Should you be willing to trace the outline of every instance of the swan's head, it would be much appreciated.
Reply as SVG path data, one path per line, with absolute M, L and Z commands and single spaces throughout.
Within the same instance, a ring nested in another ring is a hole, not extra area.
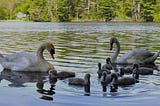
M 106 62 L 107 64 L 111 63 L 111 58 L 109 57 L 106 58 Z
M 86 73 L 84 77 L 85 83 L 85 85 L 90 85 L 90 76 L 91 76 L 88 72 L 87 75 Z
M 51 43 L 46 43 L 46 48 L 51 55 L 51 56 L 54 60 L 55 56 L 54 58 L 55 51 L 55 48 L 53 44 Z
M 101 67 L 101 63 L 99 61 L 98 65 L 98 69 L 97 74 L 98 74 L 98 78 L 100 78 L 102 74 Z
M 113 46 L 113 44 L 117 42 L 117 39 L 114 37 L 113 36 L 110 40 L 110 50 L 112 50 Z
M 99 70 L 101 70 L 101 63 L 99 61 L 98 66 Z
M 133 64 L 133 69 L 139 69 L 139 64 Z

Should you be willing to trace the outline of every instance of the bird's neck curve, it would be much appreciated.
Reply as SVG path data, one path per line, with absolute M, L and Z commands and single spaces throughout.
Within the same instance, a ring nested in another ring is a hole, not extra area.
M 85 92 L 88 92 L 89 94 L 90 90 L 90 76 L 85 76 L 84 80 L 85 80 L 84 84 L 85 82 L 84 87 Z
M 117 40 L 114 42 L 116 47 L 115 51 L 111 57 L 111 62 L 114 63 L 117 61 L 118 54 L 120 53 L 120 44 L 118 40 Z
M 44 44 L 42 45 L 38 48 L 37 53 L 38 61 L 45 62 L 46 62 L 45 57 L 44 59 L 43 53 L 46 48 Z

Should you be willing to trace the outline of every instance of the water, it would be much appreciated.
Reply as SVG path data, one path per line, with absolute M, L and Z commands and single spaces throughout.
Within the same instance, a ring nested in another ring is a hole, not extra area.
M 3 71 L 3 67 L 0 67 L 1 72 L 0 91 L 0 105 L 5 106 L 49 106 L 53 105 L 60 106 L 83 106 L 81 105 L 90 106 L 103 106 L 108 105 L 117 106 L 135 106 L 142 105 L 151 106 L 149 105 L 159 106 L 160 104 L 159 100 L 160 96 L 160 75 L 159 71 L 155 70 L 154 75 L 140 76 L 140 83 L 127 87 L 119 87 L 118 92 L 114 93 L 110 93 L 108 86 L 107 93 L 103 93 L 100 84 L 97 80 L 97 63 L 100 62 L 105 63 L 105 58 L 114 52 L 109 50 L 109 41 L 110 37 L 114 36 L 118 38 L 121 44 L 121 53 L 119 56 L 129 50 L 136 48 L 144 48 L 148 50 L 153 52 L 157 52 L 160 48 L 160 24 L 156 23 L 44 23 L 22 22 L 0 22 L 0 53 L 4 55 L 15 53 L 21 51 L 29 52 L 35 54 L 38 46 L 44 42 L 50 41 L 53 42 L 56 48 L 56 59 L 54 60 L 51 59 L 47 52 L 45 52 L 45 57 L 50 63 L 54 64 L 55 68 L 59 71 L 71 71 L 76 72 L 76 77 L 84 77 L 85 73 L 91 73 L 91 93 L 87 97 L 82 87 L 69 86 L 66 80 L 60 80 L 49 82 L 47 74 L 41 73 L 20 73 L 7 71 Z M 158 58 L 155 63 L 159 69 L 160 63 L 160 58 Z M 44 90 L 40 91 L 37 87 L 41 87 L 44 83 Z

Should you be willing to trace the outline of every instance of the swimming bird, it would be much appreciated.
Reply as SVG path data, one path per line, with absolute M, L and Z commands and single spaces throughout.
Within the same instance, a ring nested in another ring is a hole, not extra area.
M 103 68 L 103 70 L 101 66 L 102 66 L 100 62 L 98 64 L 98 68 L 97 75 L 98 73 L 98 78 L 101 78 L 103 72 L 106 71 L 107 73 L 111 73 L 110 70 L 106 69 L 108 68 Z
M 43 56 L 43 53 L 45 49 L 47 49 L 53 59 L 54 59 L 55 49 L 54 45 L 52 43 L 48 42 L 47 43 L 43 43 L 42 46 L 41 44 L 37 51 L 37 54 L 35 55 L 25 52 L 20 52 L 13 54 L 7 56 L 2 58 L 0 62 L 4 69 L 7 69 L 13 71 L 23 71 L 34 72 L 32 71 L 37 72 L 46 72 L 51 69 L 54 69 L 54 66 L 46 60 L 45 59 Z
M 57 77 L 57 78 L 62 79 L 66 78 L 75 77 L 75 72 L 67 71 L 60 71 L 62 72 L 58 72 Z
M 62 71 L 57 73 L 58 72 L 54 69 L 50 69 L 48 72 L 49 76 L 50 79 L 59 78 L 59 79 L 63 79 L 73 77 L 75 77 L 75 72 L 66 71 Z
M 111 59 L 112 58 L 108 57 L 106 59 L 106 65 L 105 63 L 102 67 L 102 69 L 112 70 L 113 68 L 112 64 L 111 63 Z
M 83 86 L 84 86 L 85 93 L 86 92 L 90 92 L 90 74 L 86 73 L 88 74 L 85 74 L 84 79 L 80 78 L 70 78 L 68 84 L 70 85 Z
M 139 72 L 138 67 L 137 65 L 133 65 L 133 73 L 132 77 L 123 77 L 125 76 L 121 77 L 118 77 L 117 73 L 112 73 L 111 76 L 111 81 L 112 85 L 115 85 L 113 86 L 117 85 L 122 86 L 126 86 L 134 84 L 140 81 L 138 81 L 139 79 L 139 75 L 138 70 Z
M 111 74 L 109 74 L 105 71 L 103 71 L 101 78 L 100 82 L 101 80 L 102 91 L 105 92 L 107 91 L 107 87 L 106 89 L 107 85 L 111 82 Z
M 145 67 L 141 67 L 137 64 L 135 64 L 133 65 L 137 65 L 138 69 L 138 73 L 141 75 L 152 75 L 154 71 L 154 69 L 153 68 Z M 133 67 L 131 66 L 126 66 L 128 67 L 123 67 L 119 69 L 125 73 L 125 74 L 129 74 L 133 73 Z
M 140 48 L 129 51 L 121 56 L 121 57 L 117 59 L 117 57 L 120 52 L 120 44 L 117 38 L 113 37 L 110 39 L 110 50 L 114 49 L 113 48 L 113 44 L 117 45 L 116 46 L 116 47 L 115 51 L 111 57 L 111 61 L 112 63 L 123 64 L 131 64 L 135 63 L 140 64 L 153 64 L 155 60 L 156 60 L 160 53 L 160 51 L 159 51 L 156 53 L 152 53 L 144 49 L 142 49 Z

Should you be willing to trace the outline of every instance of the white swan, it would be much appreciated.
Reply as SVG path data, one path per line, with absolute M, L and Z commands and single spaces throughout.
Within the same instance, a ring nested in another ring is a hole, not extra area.
M 120 52 L 120 45 L 119 41 L 115 38 L 114 37 L 110 39 L 110 50 L 112 50 L 114 42 L 116 46 L 116 49 L 114 53 L 111 57 L 111 61 L 112 63 L 123 64 L 131 64 L 135 63 L 140 64 L 154 64 L 155 59 L 156 60 L 160 53 L 160 51 L 159 51 L 156 53 L 152 53 L 144 49 L 140 49 L 140 48 L 129 51 L 121 56 L 121 57 L 117 59 L 117 57 Z
M 37 51 L 37 55 L 35 55 L 28 53 L 24 52 L 20 52 L 13 54 L 7 56 L 0 59 L 0 62 L 4 69 L 7 69 L 13 71 L 33 71 L 33 72 L 37 71 L 42 72 L 46 72 L 51 69 L 54 69 L 54 66 L 46 60 L 45 60 L 43 56 L 43 52 L 46 48 L 47 49 L 49 53 L 50 52 L 52 58 L 54 59 L 55 49 L 53 44 L 51 43 L 45 43 L 43 44 L 39 47 Z

